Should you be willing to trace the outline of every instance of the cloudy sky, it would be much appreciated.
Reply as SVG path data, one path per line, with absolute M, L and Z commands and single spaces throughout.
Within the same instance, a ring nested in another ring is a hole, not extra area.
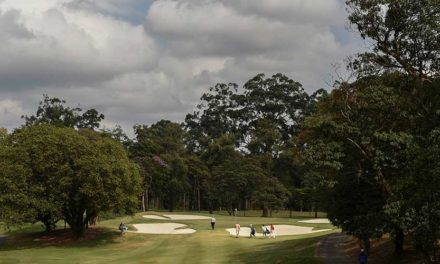
M 34 113 L 43 94 L 66 99 L 71 107 L 79 105 L 84 109 L 95 108 L 106 115 L 104 126 L 111 127 L 120 123 L 130 135 L 133 124 L 150 124 L 161 119 L 168 119 L 181 122 L 187 112 L 192 112 L 202 93 L 218 82 L 234 82 L 241 85 L 247 80 L 259 73 L 270 75 L 279 72 L 284 73 L 303 84 L 307 91 L 312 92 L 320 88 L 327 88 L 332 81 L 333 65 L 364 48 L 364 44 L 355 33 L 347 31 L 347 18 L 343 0 L 0 0 L 0 126 L 11 129 L 23 123 L 20 116 Z

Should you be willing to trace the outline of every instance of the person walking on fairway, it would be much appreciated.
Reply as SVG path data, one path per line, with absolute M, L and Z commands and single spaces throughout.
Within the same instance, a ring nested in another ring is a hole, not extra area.
M 270 232 L 268 228 L 263 224 L 262 227 L 262 232 L 264 237 L 266 238 L 267 236 Z
M 216 222 L 216 220 L 213 216 L 211 219 L 211 224 L 212 230 L 214 230 Z
M 255 226 L 254 228 L 252 224 L 250 224 L 250 238 L 255 237 L 253 238 L 257 237 L 255 235 L 256 231 Z
M 364 250 L 365 249 L 361 249 L 361 251 L 359 255 L 359 264 L 366 264 L 367 262 L 367 255 Z
M 236 223 L 235 227 L 236 229 L 236 238 L 238 238 L 240 230 L 240 224 Z
M 275 228 L 273 224 L 270 224 L 270 237 L 276 238 L 275 237 Z

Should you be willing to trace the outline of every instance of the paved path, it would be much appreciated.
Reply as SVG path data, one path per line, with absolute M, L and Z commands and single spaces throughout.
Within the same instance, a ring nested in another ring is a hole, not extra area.
M 324 264 L 349 264 L 356 263 L 356 260 L 351 260 L 344 252 L 342 248 L 343 244 L 349 238 L 343 233 L 335 233 L 327 236 L 320 241 L 318 252 L 318 256 L 320 257 Z

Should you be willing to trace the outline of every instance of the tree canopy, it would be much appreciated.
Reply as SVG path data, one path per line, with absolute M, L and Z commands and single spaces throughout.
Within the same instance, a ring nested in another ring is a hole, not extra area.
M 45 125 L 25 127 L 14 131 L 0 146 L 0 187 L 2 191 L 0 195 L 1 220 L 9 224 L 40 221 L 44 223 L 47 230 L 52 230 L 58 220 L 64 219 L 76 234 L 81 234 L 91 219 L 99 215 L 103 210 L 110 210 L 131 213 L 135 212 L 138 204 L 138 196 L 140 192 L 140 178 L 136 165 L 130 161 L 124 149 L 112 139 L 93 131 L 85 130 L 79 132 L 69 128 L 61 128 Z
M 104 115 L 99 113 L 96 109 L 90 109 L 81 114 L 82 110 L 80 107 L 72 108 L 65 105 L 66 101 L 55 97 L 52 98 L 45 94 L 43 97 L 43 101 L 41 101 L 35 115 L 27 116 L 23 116 L 27 125 L 48 124 L 60 127 L 81 128 L 88 128 L 95 129 L 99 127 L 100 123 L 104 118 Z

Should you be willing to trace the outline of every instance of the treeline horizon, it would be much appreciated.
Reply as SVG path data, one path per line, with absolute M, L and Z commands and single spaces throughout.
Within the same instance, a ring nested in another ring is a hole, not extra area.
M 209 211 L 218 210 L 222 208 L 232 214 L 234 209 L 245 210 L 262 209 L 262 216 L 270 216 L 272 210 L 283 209 L 318 212 L 319 204 L 312 186 L 305 186 L 299 168 L 290 160 L 294 155 L 287 150 L 295 131 L 299 131 L 299 124 L 320 97 L 327 93 L 322 89 L 309 96 L 303 89 L 301 84 L 280 73 L 268 78 L 263 74 L 258 74 L 243 86 L 244 93 L 238 93 L 238 85 L 218 83 L 202 96 L 196 111 L 187 115 L 183 123 L 162 120 L 150 125 L 134 125 L 134 138 L 130 139 L 118 125 L 113 129 L 100 129 L 100 123 L 105 116 L 94 109 L 84 110 L 67 106 L 67 102 L 61 98 L 51 97 L 45 94 L 34 115 L 21 117 L 26 121 L 21 127 L 15 129 L 12 134 L 32 126 L 46 125 L 83 131 L 89 129 L 115 139 L 127 150 L 128 155 L 139 167 L 143 180 L 144 188 L 139 209 L 143 210 L 154 209 Z M 261 103 L 267 101 L 266 106 Z M 274 176 L 272 170 L 276 171 Z

